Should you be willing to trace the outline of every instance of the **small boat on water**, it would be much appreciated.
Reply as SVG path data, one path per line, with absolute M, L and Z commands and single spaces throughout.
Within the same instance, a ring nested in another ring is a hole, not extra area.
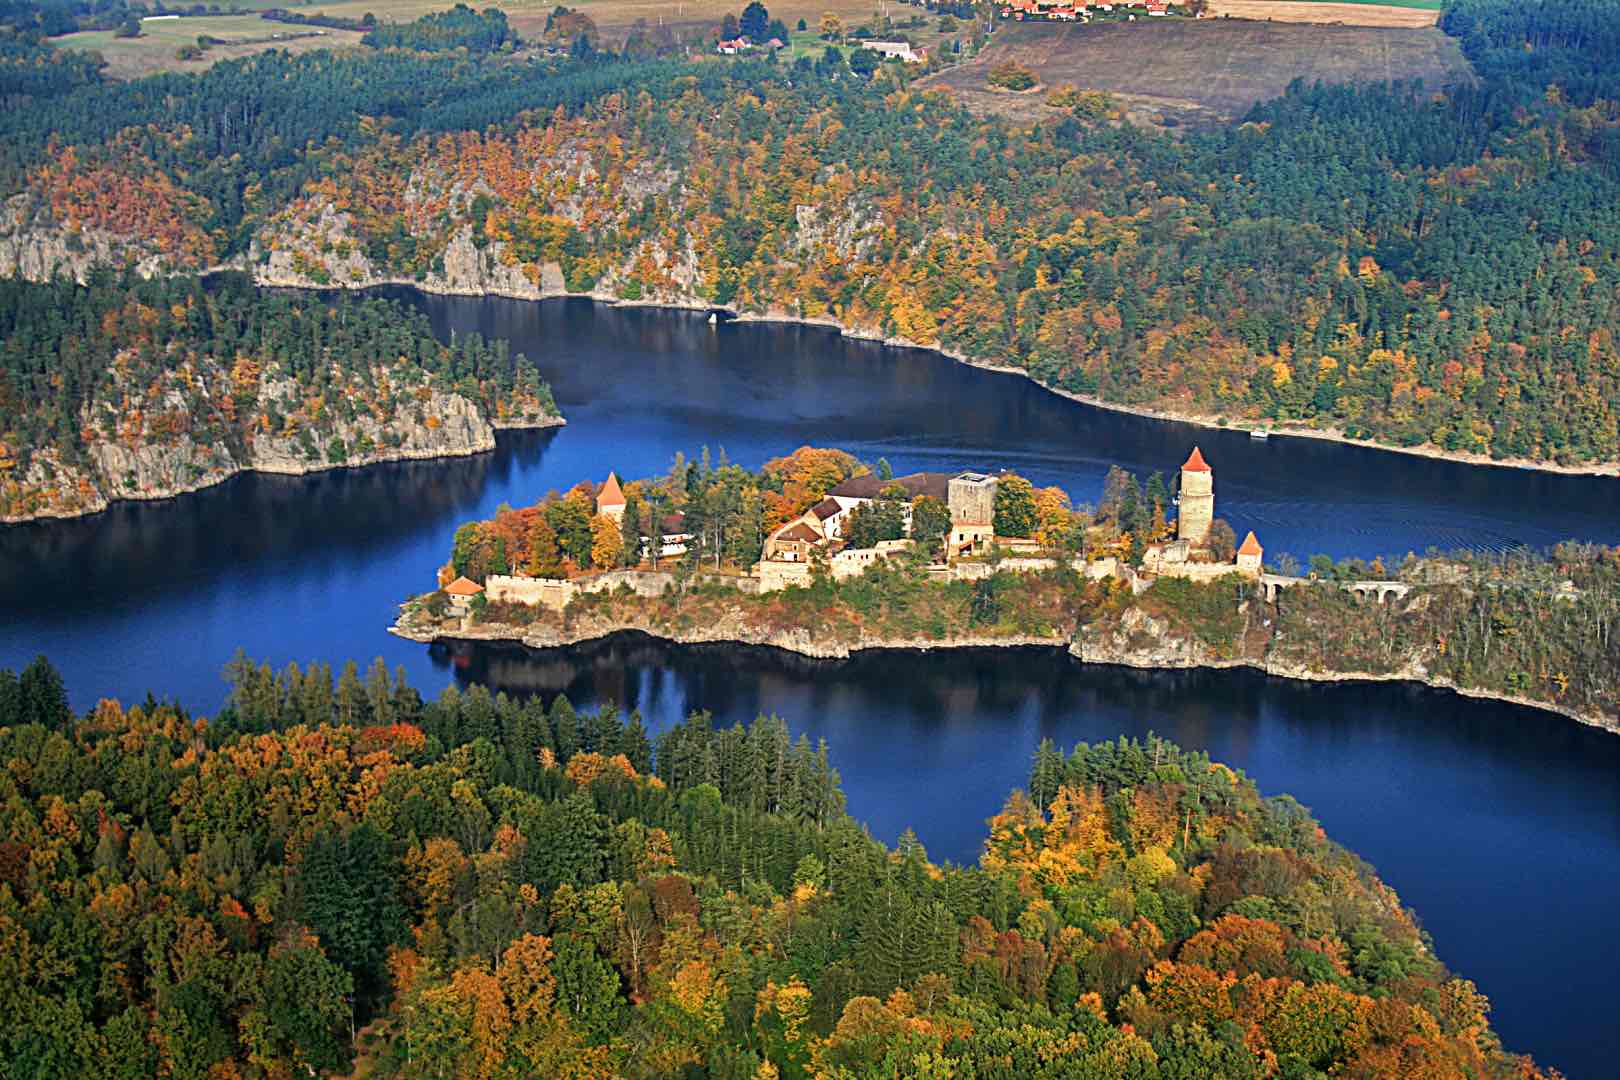
M 708 317 L 707 321 L 710 325 L 714 325 L 718 324 L 718 318 L 717 313 L 711 312 Z
M 1249 435 L 1252 440 L 1264 441 L 1269 439 L 1269 432 L 1261 429 L 1254 429 L 1249 432 Z

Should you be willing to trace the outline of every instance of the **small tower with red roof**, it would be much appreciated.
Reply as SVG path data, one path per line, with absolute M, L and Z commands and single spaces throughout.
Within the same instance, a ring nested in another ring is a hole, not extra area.
M 597 494 L 596 507 L 597 513 L 618 521 L 622 520 L 626 507 L 626 500 L 615 473 L 611 472 Z
M 1262 568 L 1263 558 L 1263 550 L 1254 532 L 1250 530 L 1236 553 L 1236 564 L 1239 571 L 1259 576 Z
M 1213 474 L 1196 445 L 1181 469 L 1177 529 L 1177 538 L 1197 547 L 1207 543 L 1214 516 Z

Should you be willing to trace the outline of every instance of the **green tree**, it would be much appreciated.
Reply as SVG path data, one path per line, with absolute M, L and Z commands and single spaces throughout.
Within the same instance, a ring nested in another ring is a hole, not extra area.
M 354 985 L 350 974 L 326 958 L 320 950 L 303 944 L 271 951 L 260 987 L 260 1005 L 266 1020 L 268 1035 L 276 1052 L 315 1073 L 344 1073 L 352 1066 L 352 1050 L 349 1036 L 353 1017 L 350 1004 Z
M 901 502 L 886 490 L 878 498 L 860 504 L 851 512 L 844 536 L 852 548 L 872 548 L 880 541 L 899 539 L 904 535 L 904 516 Z
M 765 42 L 769 37 L 770 16 L 765 6 L 757 0 L 752 0 L 744 9 L 737 23 L 738 29 L 743 37 L 757 44 Z
M 621 1004 L 619 975 L 612 964 L 600 956 L 590 941 L 575 934 L 566 932 L 556 936 L 553 943 L 554 955 L 551 967 L 556 980 L 556 1000 L 565 1012 L 574 1019 L 593 1041 L 605 1042 L 615 1033 Z
M 328 956 L 353 976 L 355 988 L 366 997 L 374 995 L 382 988 L 386 948 L 400 940 L 405 930 L 406 912 L 397 889 L 403 873 L 386 836 L 371 824 L 363 823 L 346 834 L 319 833 L 309 846 L 298 874 L 297 887 L 303 920 L 319 936 Z
M 922 494 L 912 501 L 911 536 L 929 551 L 937 554 L 950 531 L 952 522 L 947 504 L 937 497 Z
M 1038 524 L 1038 519 L 1032 486 L 1029 481 L 1021 476 L 1009 473 L 1001 476 L 998 481 L 994 503 L 994 531 L 997 536 L 1026 538 L 1031 537 Z

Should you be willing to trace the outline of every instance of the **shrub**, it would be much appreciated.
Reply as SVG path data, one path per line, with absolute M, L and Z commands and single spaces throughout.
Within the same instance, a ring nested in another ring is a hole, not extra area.
M 1008 60 L 994 66 L 989 73 L 988 80 L 989 85 L 1019 92 L 1027 91 L 1038 84 L 1034 74 L 1014 61 Z

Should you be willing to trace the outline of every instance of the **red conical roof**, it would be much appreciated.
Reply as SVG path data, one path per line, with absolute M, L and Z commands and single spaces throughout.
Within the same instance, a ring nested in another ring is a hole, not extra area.
M 1254 532 L 1250 530 L 1238 550 L 1238 554 L 1252 556 L 1260 556 L 1262 553 L 1262 548 L 1258 541 Z
M 455 580 L 445 587 L 444 592 L 454 596 L 472 596 L 484 591 L 484 587 L 463 576 L 459 576 Z
M 623 506 L 627 504 L 621 488 L 615 474 L 611 471 L 597 498 L 597 505 L 599 509 L 610 506 Z
M 1202 456 L 1199 448 L 1195 446 L 1187 460 L 1182 467 L 1183 472 L 1210 472 L 1211 469 Z

